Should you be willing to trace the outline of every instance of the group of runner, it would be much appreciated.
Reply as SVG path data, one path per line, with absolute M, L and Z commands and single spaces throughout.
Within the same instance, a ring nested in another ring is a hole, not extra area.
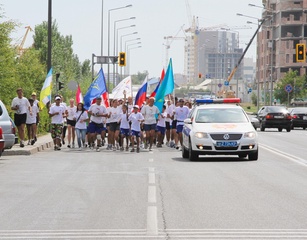
M 97 97 L 94 102 L 86 112 L 83 103 L 79 103 L 75 106 L 74 99 L 70 99 L 68 107 L 64 102 L 62 97 L 58 95 L 54 98 L 54 103 L 50 105 L 49 114 L 51 118 L 51 133 L 54 143 L 54 150 L 61 150 L 61 145 L 66 143 L 64 141 L 66 129 L 64 122 L 67 122 L 67 148 L 75 148 L 75 138 L 77 138 L 78 148 L 81 149 L 88 147 L 99 152 L 101 148 L 106 145 L 106 150 L 121 151 L 140 152 L 140 148 L 144 148 L 152 151 L 154 144 L 159 148 L 164 144 L 166 138 L 165 146 L 174 147 L 181 150 L 182 140 L 182 131 L 185 119 L 188 115 L 192 105 L 182 99 L 178 101 L 170 96 L 165 103 L 161 112 L 154 104 L 155 98 L 148 98 L 141 108 L 137 105 L 134 105 L 132 97 L 127 97 L 124 93 L 124 99 L 116 99 L 110 100 L 110 107 L 106 108 L 102 103 L 102 97 Z

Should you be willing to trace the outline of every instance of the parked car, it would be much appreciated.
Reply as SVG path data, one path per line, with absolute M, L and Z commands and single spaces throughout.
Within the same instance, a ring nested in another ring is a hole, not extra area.
M 287 132 L 290 132 L 292 127 L 292 118 L 288 110 L 283 106 L 264 106 L 257 112 L 257 117 L 260 123 L 260 130 L 264 132 L 266 128 L 276 128 L 281 132 L 285 128 Z
M 296 106 L 300 106 L 302 107 L 307 106 L 307 99 L 297 98 L 293 98 L 295 99 L 291 99 L 290 105 L 294 107 Z
M 305 130 L 307 126 L 307 107 L 296 107 L 298 108 L 293 108 L 290 113 L 292 118 L 292 130 L 295 127 L 300 127 L 304 129 Z
M 2 153 L 4 150 L 5 141 L 3 137 L 3 132 L 1 126 L 0 129 L 0 158 L 2 154 Z
M 9 115 L 7 110 L 5 106 L 1 100 L 0 101 L 0 126 L 2 129 L 3 133 L 3 137 L 5 140 L 5 144 L 4 148 L 6 149 L 10 149 L 15 143 L 16 133 L 15 126 Z

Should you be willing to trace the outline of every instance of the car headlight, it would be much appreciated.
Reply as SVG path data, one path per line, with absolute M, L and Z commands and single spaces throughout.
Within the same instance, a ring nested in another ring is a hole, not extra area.
M 203 138 L 208 138 L 208 134 L 206 133 L 201 132 L 197 132 L 193 135 L 195 135 L 195 137 L 200 139 Z
M 244 138 L 255 138 L 256 134 L 255 132 L 248 132 L 244 134 Z

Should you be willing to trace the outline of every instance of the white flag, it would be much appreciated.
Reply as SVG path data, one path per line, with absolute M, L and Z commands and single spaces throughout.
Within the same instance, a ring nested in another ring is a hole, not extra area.
M 132 96 L 132 93 L 131 88 L 132 90 L 131 76 L 128 76 L 119 83 L 112 91 L 113 99 L 119 99 L 124 98 L 123 92 L 126 91 L 126 97 Z

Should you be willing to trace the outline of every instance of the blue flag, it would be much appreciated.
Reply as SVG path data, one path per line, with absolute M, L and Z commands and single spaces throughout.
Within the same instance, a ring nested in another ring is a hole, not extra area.
M 155 104 L 153 105 L 157 106 L 161 113 L 162 111 L 163 105 L 165 96 L 172 93 L 174 89 L 174 80 L 172 64 L 172 59 L 170 59 L 168 67 L 165 75 L 164 78 L 160 84 L 160 86 L 155 96 Z
M 90 105 L 91 107 L 92 102 L 96 97 L 101 96 L 108 92 L 107 89 L 106 83 L 102 67 L 94 80 L 89 87 L 84 97 L 84 105 L 85 109 L 89 109 Z

